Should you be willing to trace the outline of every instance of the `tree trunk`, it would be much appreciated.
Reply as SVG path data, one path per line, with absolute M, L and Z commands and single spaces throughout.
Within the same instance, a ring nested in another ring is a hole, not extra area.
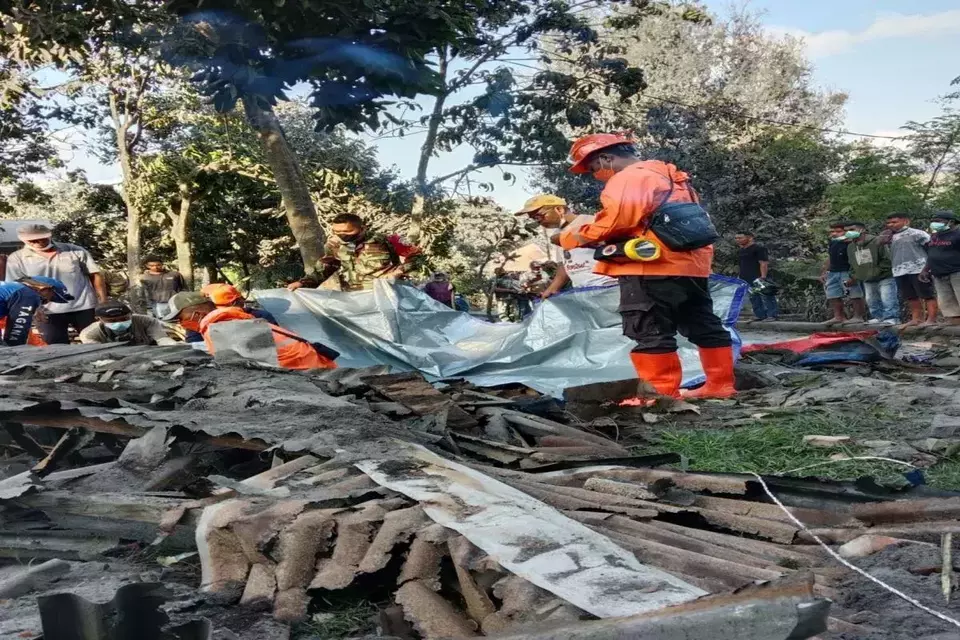
M 204 266 L 203 271 L 203 286 L 217 282 L 217 268 L 215 264 L 209 264 Z
M 288 223 L 299 247 L 306 273 L 312 274 L 316 272 L 324 253 L 325 234 L 319 222 L 306 180 L 302 172 L 299 161 L 289 144 L 274 112 L 269 107 L 264 108 L 253 98 L 243 100 L 246 117 L 250 125 L 257 134 L 281 194 Z
M 443 111 L 448 94 L 444 92 L 437 95 L 428 123 L 427 135 L 421 148 L 415 185 L 416 190 L 411 211 L 411 216 L 413 220 L 413 231 L 410 235 L 419 235 L 420 222 L 424 214 L 427 185 L 427 175 L 430 161 L 434 155 L 439 129 L 443 121 Z M 448 53 L 445 47 L 440 53 L 438 67 L 438 72 L 441 82 L 446 86 L 448 66 Z M 411 238 L 412 241 L 416 241 L 420 238 Z
M 124 141 L 126 137 L 126 126 L 121 126 L 117 131 L 119 157 L 122 176 L 122 196 L 127 212 L 127 275 L 131 291 L 138 289 L 141 270 L 141 210 L 132 195 L 134 179 L 133 161 Z
M 179 212 L 174 215 L 171 209 L 172 228 L 171 233 L 176 249 L 178 270 L 184 278 L 188 290 L 193 290 L 194 286 L 193 246 L 190 230 L 190 209 L 192 202 L 188 184 L 180 184 L 179 189 L 180 193 Z

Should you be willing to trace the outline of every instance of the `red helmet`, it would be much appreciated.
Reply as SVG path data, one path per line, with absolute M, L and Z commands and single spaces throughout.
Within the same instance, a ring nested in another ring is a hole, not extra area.
M 570 157 L 574 164 L 570 169 L 571 173 L 579 174 L 588 173 L 586 162 L 590 155 L 600 150 L 620 144 L 631 144 L 635 142 L 628 133 L 601 133 L 586 135 L 575 141 L 571 148 Z

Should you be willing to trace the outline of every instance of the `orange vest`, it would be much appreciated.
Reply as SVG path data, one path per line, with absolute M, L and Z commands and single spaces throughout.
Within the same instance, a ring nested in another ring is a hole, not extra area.
M 275 325 L 267 323 L 271 329 L 277 350 L 278 362 L 281 367 L 293 370 L 334 369 L 338 366 L 331 360 L 319 354 L 313 346 L 295 334 Z M 255 319 L 252 315 L 238 307 L 220 307 L 210 313 L 201 320 L 200 325 L 201 333 L 211 355 L 215 352 L 213 343 L 208 334 L 209 325 L 220 322 Z
M 602 209 L 597 215 L 594 222 L 562 232 L 560 238 L 561 248 L 570 249 L 641 237 L 661 245 L 661 258 L 650 262 L 627 262 L 621 263 L 597 261 L 593 272 L 614 277 L 631 275 L 648 276 L 679 276 L 708 277 L 712 270 L 713 246 L 689 251 L 673 251 L 662 244 L 652 232 L 646 230 L 652 215 L 661 204 L 673 184 L 673 192 L 667 202 L 696 202 L 697 198 L 689 183 L 689 176 L 673 165 L 659 161 L 642 161 L 623 169 L 607 182 L 601 196 Z

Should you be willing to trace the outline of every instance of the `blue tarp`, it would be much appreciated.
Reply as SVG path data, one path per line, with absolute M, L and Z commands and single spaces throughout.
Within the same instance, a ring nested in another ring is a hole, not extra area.
M 257 301 L 287 328 L 312 341 L 322 342 L 341 352 L 338 364 L 347 368 L 385 364 L 397 371 L 418 370 L 430 379 L 464 378 L 478 385 L 489 386 L 518 382 L 559 398 L 565 388 L 590 383 L 628 379 L 636 376 L 628 356 L 635 343 L 622 335 L 617 287 L 592 288 L 570 291 L 539 304 L 531 315 L 521 323 L 494 323 L 445 307 L 414 287 L 378 280 L 374 291 L 349 293 L 320 290 L 266 290 L 254 292 Z M 715 310 L 740 348 L 740 339 L 734 328 L 748 288 L 741 280 L 719 276 L 710 277 Z M 696 349 L 684 340 L 680 342 L 686 384 L 695 384 L 703 378 Z

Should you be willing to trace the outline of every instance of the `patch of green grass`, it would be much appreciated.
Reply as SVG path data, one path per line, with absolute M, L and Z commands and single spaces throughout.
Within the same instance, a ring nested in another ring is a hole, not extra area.
M 952 459 L 941 462 L 924 472 L 929 485 L 943 489 L 954 490 L 960 490 L 960 460 Z
M 870 455 L 869 451 L 855 445 L 832 448 L 820 448 L 803 444 L 804 435 L 849 435 L 866 439 L 881 439 L 888 432 L 887 417 L 866 412 L 856 416 L 811 411 L 798 414 L 773 417 L 758 422 L 757 426 L 720 430 L 694 430 L 668 429 L 660 432 L 653 450 L 648 447 L 641 448 L 643 453 L 673 452 L 686 457 L 689 470 L 736 473 L 785 474 L 799 476 L 813 476 L 838 480 L 852 480 L 865 476 L 872 476 L 879 482 L 892 485 L 905 484 L 904 474 L 908 467 L 880 461 L 831 461 L 830 456 L 839 453 L 852 457 Z M 960 490 L 960 459 L 943 460 L 924 472 L 928 483 L 939 488 Z
M 338 640 L 349 637 L 376 633 L 376 615 L 378 611 L 378 605 L 365 601 L 351 603 L 331 603 L 330 609 L 312 615 L 309 621 L 297 625 L 293 632 L 292 637 L 298 640 Z

